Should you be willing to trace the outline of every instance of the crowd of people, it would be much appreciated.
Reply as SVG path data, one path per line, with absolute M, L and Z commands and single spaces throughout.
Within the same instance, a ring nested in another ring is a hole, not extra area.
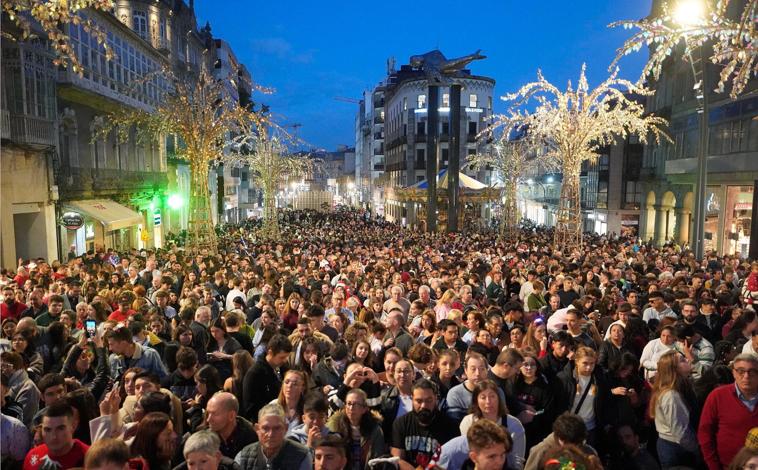
M 502 240 L 494 233 L 431 234 L 415 231 L 348 209 L 330 213 L 292 211 L 281 214 L 281 238 L 274 242 L 257 240 L 254 225 L 227 226 L 216 253 L 191 253 L 179 248 L 122 252 L 104 248 L 62 261 L 21 260 L 13 271 L 1 271 L 2 468 L 30 470 L 132 470 L 418 469 L 704 469 L 758 469 L 758 341 L 758 263 L 711 253 L 702 261 L 675 246 L 654 247 L 630 238 L 585 234 L 583 249 L 565 253 L 553 248 L 550 230 L 524 225 L 517 241 Z

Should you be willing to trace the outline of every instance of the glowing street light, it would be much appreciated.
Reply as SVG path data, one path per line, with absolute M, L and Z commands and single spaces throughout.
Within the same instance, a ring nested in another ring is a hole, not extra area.
M 677 3 L 672 16 L 675 22 L 681 26 L 687 28 L 701 25 L 704 23 L 706 15 L 705 6 L 702 0 L 682 0 Z

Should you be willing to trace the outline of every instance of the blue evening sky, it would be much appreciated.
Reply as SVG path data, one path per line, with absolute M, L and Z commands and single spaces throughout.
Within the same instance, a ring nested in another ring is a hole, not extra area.
M 621 28 L 606 28 L 610 22 L 622 19 L 639 19 L 649 14 L 651 0 L 543 0 L 521 1 L 510 0 L 450 1 L 385 0 L 380 2 L 323 0 L 272 1 L 238 0 L 195 0 L 195 6 L 199 24 L 210 21 L 214 36 L 228 40 L 239 60 L 248 67 L 256 83 L 277 90 L 273 95 L 256 97 L 257 102 L 268 103 L 284 124 L 301 123 L 298 135 L 311 146 L 333 150 L 338 144 L 354 145 L 354 122 L 358 105 L 334 100 L 338 96 L 358 99 L 363 91 L 371 88 L 385 76 L 387 59 L 394 55 L 398 67 L 408 63 L 409 56 L 438 48 L 449 58 L 469 54 L 480 48 L 488 58 L 471 64 L 472 73 L 496 79 L 496 98 L 536 78 L 536 71 L 540 67 L 548 80 L 562 88 L 569 79 L 575 82 L 583 62 L 587 62 L 589 85 L 594 86 L 607 76 L 607 68 L 615 55 L 615 51 L 632 32 Z M 621 76 L 637 79 L 647 53 L 643 50 L 621 61 Z M 501 100 L 495 98 L 495 112 L 503 112 L 505 108 Z

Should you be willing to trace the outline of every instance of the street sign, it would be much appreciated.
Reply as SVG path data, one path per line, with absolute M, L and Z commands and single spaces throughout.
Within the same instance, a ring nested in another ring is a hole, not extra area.
M 70 211 L 63 214 L 60 219 L 60 225 L 61 225 L 70 230 L 77 230 L 84 225 L 84 219 L 82 215 L 77 212 Z

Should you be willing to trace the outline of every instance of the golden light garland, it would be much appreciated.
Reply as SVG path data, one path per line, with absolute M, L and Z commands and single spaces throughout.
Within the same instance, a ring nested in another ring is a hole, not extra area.
M 467 161 L 474 169 L 491 167 L 498 171 L 502 179 L 502 196 L 503 206 L 500 223 L 500 237 L 509 240 L 515 240 L 518 236 L 521 215 L 518 208 L 518 187 L 529 168 L 540 167 L 544 170 L 548 168 L 551 162 L 543 158 L 538 146 L 517 122 L 512 122 L 507 115 L 496 115 L 492 117 L 493 124 L 478 135 L 478 139 L 482 144 L 483 152 L 468 156 Z M 508 131 L 516 131 L 519 135 L 511 137 Z
M 97 41 L 98 45 L 102 47 L 108 60 L 113 59 L 113 50 L 108 46 L 106 32 L 91 20 L 80 13 L 84 10 L 89 9 L 111 12 L 115 4 L 113 0 L 2 0 L 2 11 L 16 26 L 18 31 L 2 31 L 2 37 L 13 40 L 28 40 L 37 37 L 35 23 L 41 29 L 41 33 L 48 39 L 55 55 L 54 66 L 71 67 L 75 73 L 82 74 L 84 70 L 72 44 L 69 36 L 63 28 L 64 25 L 80 26 Z
M 234 139 L 233 147 L 235 151 L 225 156 L 224 161 L 240 167 L 247 166 L 258 181 L 263 191 L 263 224 L 258 234 L 262 239 L 271 240 L 279 238 L 280 233 L 276 201 L 276 194 L 281 183 L 285 182 L 288 177 L 296 177 L 312 175 L 316 169 L 319 161 L 308 154 L 300 153 L 293 153 L 289 150 L 298 141 L 279 126 L 269 120 L 263 121 L 249 121 L 245 130 Z
M 106 134 L 114 130 L 118 133 L 119 140 L 126 141 L 130 129 L 136 128 L 139 139 L 156 139 L 174 133 L 184 145 L 177 157 L 189 162 L 191 180 L 189 208 L 188 249 L 195 252 L 205 251 L 216 252 L 217 248 L 216 237 L 210 212 L 209 168 L 223 158 L 224 151 L 229 148 L 233 134 L 241 132 L 253 122 L 260 122 L 264 119 L 261 114 L 245 109 L 225 91 L 225 81 L 213 78 L 204 67 L 198 76 L 178 77 L 167 71 L 161 72 L 170 78 L 171 88 L 152 112 L 137 109 L 123 108 L 109 115 L 102 133 Z
M 719 0 L 713 10 L 706 13 L 702 20 L 689 25 L 678 25 L 674 14 L 664 2 L 661 8 L 661 15 L 636 21 L 626 20 L 612 23 L 609 27 L 620 27 L 639 30 L 619 48 L 611 68 L 624 56 L 646 47 L 650 47 L 650 56 L 642 71 L 641 81 L 651 77 L 656 80 L 659 78 L 666 59 L 676 52 L 682 51 L 684 57 L 691 57 L 696 50 L 704 45 L 711 45 L 714 51 L 709 60 L 723 66 L 716 91 L 723 92 L 729 88 L 731 98 L 735 98 L 742 93 L 751 77 L 758 75 L 758 19 L 758 0 L 747 0 L 738 21 L 732 20 L 727 14 L 730 4 L 730 0 Z M 704 1 L 703 7 L 707 8 L 709 2 Z
M 631 135 L 637 135 L 642 143 L 647 143 L 650 133 L 659 144 L 661 136 L 670 140 L 663 130 L 667 124 L 666 119 L 646 114 L 643 105 L 629 98 L 630 95 L 649 96 L 654 92 L 618 77 L 618 68 L 600 85 L 590 90 L 583 64 L 576 88 L 569 82 L 565 92 L 548 82 L 538 70 L 538 81 L 524 85 L 517 93 L 504 95 L 502 99 L 510 103 L 509 113 L 502 121 L 503 132 L 508 135 L 515 130 L 526 129 L 530 139 L 546 160 L 551 160 L 562 170 L 563 176 L 554 242 L 557 249 L 568 255 L 582 246 L 582 223 L 580 193 L 580 175 L 582 162 L 596 160 L 602 148 Z M 525 109 L 533 100 L 537 102 L 532 112 Z

